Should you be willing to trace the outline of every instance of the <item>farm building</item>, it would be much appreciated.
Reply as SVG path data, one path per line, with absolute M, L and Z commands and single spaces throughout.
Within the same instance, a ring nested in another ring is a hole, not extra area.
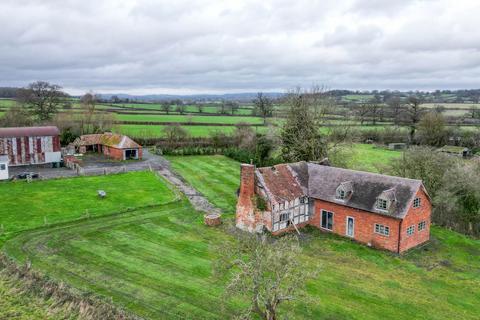
M 446 145 L 439 149 L 440 152 L 443 152 L 452 155 L 465 158 L 470 157 L 472 154 L 471 150 L 469 148 L 458 146 L 452 146 Z
M 73 145 L 79 153 L 85 153 L 91 151 L 100 153 L 115 160 L 142 159 L 142 147 L 137 143 L 125 135 L 110 133 L 105 133 L 103 134 L 96 134 L 82 135 L 73 142 Z
M 9 163 L 8 156 L 6 155 L 0 155 L 0 181 L 3 180 L 5 180 L 9 178 L 8 167 L 8 161 Z
M 59 163 L 61 159 L 59 131 L 57 127 L 49 126 L 43 127 L 26 127 L 0 128 L 0 154 L 4 154 L 8 156 L 9 162 L 9 166 L 28 165 L 34 164 Z
M 300 162 L 289 164 L 282 164 L 271 167 L 257 168 L 253 165 L 241 164 L 241 186 L 236 212 L 236 227 L 252 232 L 268 231 L 277 234 L 311 225 L 327 232 L 331 232 L 348 237 L 370 246 L 400 253 L 428 241 L 430 236 L 431 201 L 423 185 L 422 181 L 331 167 L 314 163 Z
M 405 143 L 389 143 L 388 146 L 389 149 L 392 150 L 405 150 L 407 148 L 407 144 Z

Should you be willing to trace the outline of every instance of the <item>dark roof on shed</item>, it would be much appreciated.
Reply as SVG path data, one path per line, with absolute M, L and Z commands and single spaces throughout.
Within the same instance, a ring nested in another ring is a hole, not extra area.
M 0 128 L 0 137 L 6 138 L 15 137 L 46 136 L 58 136 L 60 133 L 58 128 L 54 126 L 44 126 L 42 127 L 20 127 Z
M 404 178 L 345 169 L 304 162 L 290 164 L 278 165 L 274 168 L 281 166 L 284 174 L 281 179 L 276 179 L 271 172 L 271 168 L 260 168 L 256 170 L 263 176 L 268 175 L 266 180 L 268 189 L 274 194 L 275 198 L 280 198 L 287 197 L 289 201 L 302 195 L 335 203 L 362 210 L 390 216 L 397 218 L 402 218 L 406 215 L 408 208 L 419 188 L 423 187 L 422 181 Z M 376 200 L 380 195 L 395 201 L 389 211 L 381 211 L 375 208 Z M 352 195 L 343 201 L 336 199 L 336 190 L 342 183 L 352 187 Z M 299 189 L 303 190 L 303 194 L 299 194 Z M 291 176 L 283 176 L 289 172 Z M 292 188 L 297 192 L 291 192 Z M 292 169 L 288 171 L 284 168 Z

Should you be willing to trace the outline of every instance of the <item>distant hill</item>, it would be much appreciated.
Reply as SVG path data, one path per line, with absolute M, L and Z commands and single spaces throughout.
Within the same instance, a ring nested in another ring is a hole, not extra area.
M 251 101 L 257 96 L 257 92 L 246 92 L 244 93 L 214 94 L 205 94 L 183 95 L 158 94 L 146 95 L 132 95 L 119 93 L 117 94 L 96 94 L 102 99 L 109 100 L 115 96 L 122 100 L 128 99 L 131 101 L 143 101 L 147 102 L 167 100 L 174 100 L 181 99 L 179 100 L 200 101 L 212 101 L 231 100 L 247 102 Z M 275 99 L 280 97 L 284 95 L 284 93 L 276 92 L 263 93 L 270 98 Z

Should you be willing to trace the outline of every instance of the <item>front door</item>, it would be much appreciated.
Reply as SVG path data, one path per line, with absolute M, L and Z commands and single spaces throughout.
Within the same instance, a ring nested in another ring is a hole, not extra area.
M 346 226 L 346 235 L 350 237 L 354 237 L 354 218 L 352 217 L 347 217 Z

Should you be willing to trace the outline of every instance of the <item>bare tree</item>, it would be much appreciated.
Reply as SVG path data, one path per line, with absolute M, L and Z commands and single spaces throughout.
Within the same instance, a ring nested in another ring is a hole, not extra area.
M 369 115 L 372 122 L 372 125 L 376 125 L 378 118 L 382 118 L 383 116 L 383 109 L 381 105 L 376 101 L 378 100 L 373 100 L 368 103 L 368 115 Z
M 257 95 L 256 99 L 253 100 L 255 106 L 254 111 L 255 114 L 261 116 L 263 119 L 264 125 L 266 125 L 266 121 L 267 117 L 271 117 L 273 114 L 273 104 L 271 100 L 261 92 L 260 91 Z
M 229 107 L 231 114 L 232 115 L 233 115 L 238 111 L 239 107 L 239 106 L 238 102 L 232 101 L 229 102 Z
M 239 314 L 240 319 L 260 318 L 266 320 L 274 320 L 279 319 L 279 306 L 290 302 L 304 295 L 304 289 L 306 281 L 314 276 L 314 272 L 306 268 L 301 262 L 300 256 L 302 251 L 297 239 L 292 236 L 287 236 L 277 239 L 269 239 L 265 235 L 261 236 L 242 233 L 238 235 L 238 240 L 234 246 L 221 246 L 221 259 L 217 262 L 215 270 L 222 278 L 227 274 L 230 278 L 225 294 L 226 297 L 240 297 L 249 302 L 248 307 Z M 289 312 L 287 308 L 284 313 Z
M 17 93 L 17 100 L 19 103 L 24 105 L 32 110 L 32 114 L 40 121 L 51 120 L 53 116 L 57 113 L 58 106 L 61 105 L 68 96 L 65 92 L 61 91 L 62 87 L 61 86 L 44 81 L 38 81 L 30 84 L 25 88 L 19 89 Z
M 415 140 L 415 134 L 417 129 L 417 125 L 420 120 L 423 113 L 424 113 L 424 109 L 421 107 L 422 101 L 421 99 L 415 96 L 410 96 L 407 101 L 404 112 L 403 111 L 403 116 L 410 129 L 409 132 L 409 139 L 412 144 Z
M 356 117 L 360 122 L 362 126 L 366 120 L 367 119 L 370 112 L 370 107 L 368 103 L 362 103 L 357 105 L 356 106 L 354 111 L 355 113 Z
M 163 132 L 163 133 L 167 141 L 171 144 L 177 143 L 178 142 L 188 137 L 188 133 L 184 128 L 179 125 L 171 125 L 164 127 Z
M 183 104 L 179 104 L 178 106 L 177 104 L 176 111 L 182 115 L 186 112 L 186 106 Z
M 387 100 L 386 104 L 388 108 L 387 110 L 388 110 L 395 125 L 398 125 L 402 108 L 402 103 L 400 98 L 396 96 L 393 96 Z
M 429 112 L 424 114 L 418 124 L 418 131 L 419 139 L 422 144 L 433 146 L 440 146 L 445 144 L 448 140 L 448 132 L 445 126 L 446 122 L 442 114 L 435 112 Z
M 167 116 L 172 109 L 172 106 L 170 102 L 166 101 L 162 103 L 161 107 L 162 111 L 166 112 Z
M 218 108 L 218 112 L 221 114 L 225 114 L 227 113 L 226 109 L 227 111 L 227 103 L 224 99 L 220 104 Z

